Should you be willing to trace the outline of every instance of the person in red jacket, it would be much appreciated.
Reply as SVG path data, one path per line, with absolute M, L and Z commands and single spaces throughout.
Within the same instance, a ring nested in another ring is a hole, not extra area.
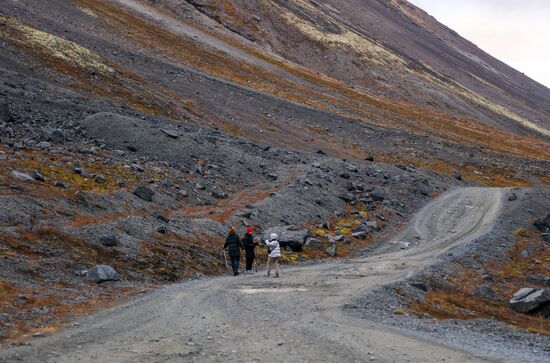
M 255 242 L 252 234 L 253 233 L 253 229 L 249 227 L 247 230 L 247 232 L 243 238 L 243 244 L 245 252 L 246 264 L 246 273 L 252 273 L 252 267 L 255 257 L 255 248 L 259 243 Z

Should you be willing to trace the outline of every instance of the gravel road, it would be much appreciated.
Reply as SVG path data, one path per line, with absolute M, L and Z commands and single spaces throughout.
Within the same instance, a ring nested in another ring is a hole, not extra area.
M 260 272 L 253 276 L 223 277 L 188 282 L 163 288 L 124 305 L 86 317 L 77 324 L 51 336 L 32 340 L 30 346 L 9 348 L 0 353 L 0 362 L 14 361 L 37 362 L 76 362 L 106 361 L 113 362 L 177 362 L 186 361 L 219 362 L 236 361 L 295 362 L 434 361 L 459 362 L 482 361 L 503 357 L 482 357 L 395 331 L 364 319 L 356 319 L 343 311 L 345 304 L 369 289 L 403 278 L 431 262 L 451 247 L 489 231 L 498 213 L 503 189 L 463 188 L 447 192 L 422 209 L 408 225 L 382 247 L 381 252 L 361 259 L 320 263 L 286 269 L 284 278 L 277 279 L 265 277 Z M 410 242 L 408 249 L 399 248 L 400 242 Z

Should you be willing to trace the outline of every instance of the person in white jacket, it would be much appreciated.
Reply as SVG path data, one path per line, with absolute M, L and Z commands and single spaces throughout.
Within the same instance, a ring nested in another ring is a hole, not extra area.
M 265 240 L 265 244 L 268 248 L 269 254 L 268 253 L 267 270 L 267 276 L 270 276 L 271 267 L 274 263 L 275 266 L 275 276 L 277 279 L 281 273 L 282 276 L 281 266 L 280 268 L 279 262 L 281 255 L 280 245 L 278 241 L 278 237 L 276 233 L 272 233 L 269 240 Z

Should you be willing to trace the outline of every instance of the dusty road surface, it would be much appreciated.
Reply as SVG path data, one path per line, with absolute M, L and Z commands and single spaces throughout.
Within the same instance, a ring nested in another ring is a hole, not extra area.
M 222 277 L 184 283 L 160 289 L 125 305 L 87 317 L 78 323 L 53 336 L 33 339 L 30 346 L 11 348 L 0 352 L 0 361 L 47 362 L 181 362 L 191 361 L 210 362 L 360 362 L 369 361 L 470 362 L 484 360 L 469 353 L 409 336 L 368 321 L 351 317 L 341 307 L 369 289 L 404 277 L 432 261 L 437 256 L 453 246 L 488 231 L 497 216 L 503 191 L 499 189 L 467 188 L 445 193 L 421 210 L 406 228 L 395 236 L 379 254 L 356 260 L 321 263 L 287 269 L 284 277 L 279 279 L 269 278 L 260 273 L 253 276 Z M 413 244 L 406 250 L 401 250 L 397 245 L 405 240 Z

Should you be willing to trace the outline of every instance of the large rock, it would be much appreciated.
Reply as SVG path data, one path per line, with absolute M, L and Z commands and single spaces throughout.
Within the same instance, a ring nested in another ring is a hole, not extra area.
M 539 219 L 534 222 L 534 226 L 541 232 L 542 239 L 546 242 L 550 242 L 550 213 L 548 213 L 545 218 L 543 218 Z
M 137 196 L 143 200 L 147 202 L 152 202 L 153 195 L 155 194 L 154 191 L 147 187 L 143 186 L 139 186 L 134 190 L 133 194 Z
M 36 181 L 35 180 L 33 177 L 27 174 L 13 170 L 10 175 L 11 175 L 11 177 L 17 180 L 32 182 Z
M 106 281 L 119 281 L 119 274 L 111 266 L 105 265 L 97 265 L 88 270 L 85 276 L 87 281 L 93 281 L 99 283 Z
M 49 129 L 49 128 L 44 130 L 46 136 L 46 140 L 55 143 L 59 144 L 64 142 L 66 140 L 66 136 L 64 131 L 60 129 Z
M 550 303 L 550 292 L 545 289 L 523 288 L 515 293 L 511 299 L 509 303 L 511 308 L 517 311 L 525 313 L 531 312 L 539 309 Z
M 274 227 L 269 229 L 264 232 L 262 236 L 262 240 L 268 239 L 272 233 L 276 233 L 278 236 L 278 240 L 283 248 L 288 246 L 295 252 L 301 251 L 304 244 L 309 234 L 308 229 L 298 229 L 290 226 L 288 227 Z

